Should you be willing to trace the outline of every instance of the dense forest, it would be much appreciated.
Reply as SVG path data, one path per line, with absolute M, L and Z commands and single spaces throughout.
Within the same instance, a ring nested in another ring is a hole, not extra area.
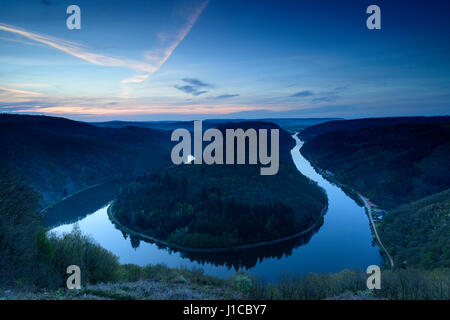
M 7 165 L 15 168 L 20 174 L 26 178 L 29 184 L 40 196 L 39 205 L 43 207 L 85 187 L 114 178 L 126 177 L 145 173 L 155 168 L 167 165 L 170 161 L 170 135 L 167 131 L 154 130 L 146 128 L 130 127 L 117 129 L 97 127 L 89 124 L 56 117 L 4 114 L 0 114 L 0 149 L 1 161 Z
M 332 178 L 365 195 L 382 208 L 389 210 L 383 219 L 377 224 L 381 238 L 399 267 L 413 266 L 430 269 L 440 267 L 449 267 L 450 237 L 449 223 L 450 183 L 450 126 L 449 117 L 388 118 L 384 127 L 382 119 L 369 119 L 331 122 L 329 128 L 326 123 L 306 129 L 307 133 L 303 136 L 309 139 L 300 151 L 316 166 L 326 171 Z M 338 127 L 342 131 L 334 131 Z M 391 124 L 398 121 L 402 123 Z
M 323 134 L 307 142 L 301 150 L 302 154 L 320 168 L 330 171 L 335 179 L 354 188 L 383 208 L 388 209 L 398 206 L 450 188 L 450 133 L 450 122 L 442 123 L 419 123 L 369 128 L 354 130 L 336 131 Z
M 450 266 L 450 189 L 442 192 L 399 207 L 389 212 L 379 225 L 380 235 L 387 246 L 388 250 L 396 259 L 397 263 L 401 266 L 405 267 L 409 265 L 429 269 Z
M 198 166 L 186 165 L 169 170 L 162 174 L 152 174 L 138 179 L 123 189 L 112 206 L 113 213 L 120 223 L 137 232 L 184 247 L 223 247 L 271 240 L 295 234 L 312 226 L 319 219 L 326 202 L 326 197 L 321 189 L 283 162 L 276 176 L 260 176 L 256 166 Z M 294 194 L 292 190 L 299 190 Z

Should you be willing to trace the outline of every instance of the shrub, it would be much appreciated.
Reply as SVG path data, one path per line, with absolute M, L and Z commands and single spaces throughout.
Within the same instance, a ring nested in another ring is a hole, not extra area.
M 120 275 L 118 258 L 113 254 L 100 246 L 87 236 L 82 235 L 78 227 L 75 227 L 71 233 L 64 234 L 61 238 L 53 234 L 47 238 L 51 246 L 52 254 L 49 264 L 56 278 L 54 285 L 61 286 L 65 286 L 65 279 L 67 278 L 66 269 L 69 265 L 76 265 L 80 267 L 82 284 L 90 283 L 92 284 L 100 282 L 109 282 L 118 280 Z

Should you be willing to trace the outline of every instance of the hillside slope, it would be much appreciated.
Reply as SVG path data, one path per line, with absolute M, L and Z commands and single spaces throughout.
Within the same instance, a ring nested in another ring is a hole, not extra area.
M 443 267 L 450 268 L 450 189 L 439 193 L 400 207 L 388 213 L 379 225 L 380 236 L 384 239 L 389 251 L 397 262 L 401 265 L 407 266 L 411 265 L 427 269 Z
M 450 125 L 450 121 L 441 123 L 416 123 L 351 130 L 330 132 L 320 135 L 305 143 L 301 150 L 304 155 L 320 168 L 331 172 L 337 180 L 354 188 L 383 208 L 392 208 L 450 188 Z
M 44 206 L 69 194 L 77 191 L 87 186 L 116 177 L 123 177 L 143 173 L 155 168 L 168 164 L 170 160 L 170 133 L 162 131 L 143 128 L 129 127 L 118 129 L 98 127 L 84 123 L 56 117 L 0 114 L 0 150 L 1 160 L 6 167 L 17 169 L 28 181 L 33 188 L 41 194 L 42 198 L 41 205 Z

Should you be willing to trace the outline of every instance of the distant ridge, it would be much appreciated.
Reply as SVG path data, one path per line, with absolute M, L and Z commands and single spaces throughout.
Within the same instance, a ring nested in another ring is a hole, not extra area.
M 207 119 L 202 121 L 204 129 L 215 128 L 224 124 L 231 123 L 238 123 L 250 121 L 267 122 L 275 123 L 284 129 L 293 132 L 300 131 L 307 127 L 334 120 L 340 120 L 340 118 L 272 118 L 250 119 L 243 119 Z M 178 128 L 184 128 L 189 130 L 193 130 L 193 121 L 127 121 L 113 120 L 115 121 L 99 122 L 91 122 L 91 124 L 100 127 L 121 128 L 131 126 L 149 128 L 163 130 L 174 130 Z
M 301 140 L 308 141 L 315 137 L 332 131 L 351 130 L 356 130 L 366 128 L 386 126 L 390 126 L 398 124 L 415 123 L 435 123 L 450 122 L 450 116 L 434 116 L 430 117 L 418 116 L 416 117 L 395 117 L 373 118 L 369 118 L 349 120 L 335 120 L 322 123 L 311 126 L 303 130 L 300 134 Z

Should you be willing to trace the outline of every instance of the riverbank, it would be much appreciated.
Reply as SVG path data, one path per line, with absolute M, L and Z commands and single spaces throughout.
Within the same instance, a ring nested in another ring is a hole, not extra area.
M 394 261 L 392 257 L 387 250 L 383 244 L 378 234 L 375 223 L 372 216 L 372 211 L 375 206 L 375 205 L 366 198 L 360 194 L 358 192 L 358 195 L 364 203 L 365 207 L 375 234 L 377 240 L 380 246 L 381 247 L 388 258 L 391 265 L 391 268 L 394 268 Z
M 351 198 L 359 205 L 364 207 L 367 215 L 369 219 L 369 223 L 371 226 L 372 237 L 377 240 L 379 246 L 384 254 L 384 256 L 388 258 L 391 268 L 394 268 L 394 262 L 392 257 L 387 250 L 383 244 L 378 234 L 375 223 L 372 216 L 372 210 L 375 205 L 367 198 L 363 196 L 357 191 L 350 187 L 336 180 L 329 172 L 318 167 L 316 162 L 305 154 L 301 154 L 308 159 L 315 170 L 327 180 L 334 184 L 338 186 Z

